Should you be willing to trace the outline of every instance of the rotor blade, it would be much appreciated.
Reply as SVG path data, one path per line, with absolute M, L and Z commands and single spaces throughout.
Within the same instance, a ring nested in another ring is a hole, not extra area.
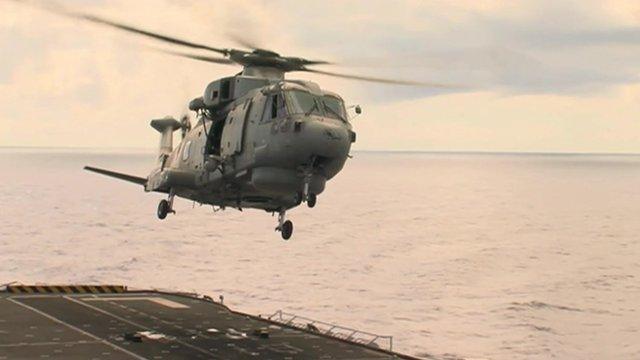
M 162 49 L 154 48 L 150 48 L 155 51 L 164 53 L 180 57 L 192 59 L 200 61 L 219 64 L 230 65 L 235 65 L 235 62 L 229 59 L 223 58 L 219 58 L 192 54 L 174 51 Z
M 128 25 L 90 14 L 71 11 L 55 3 L 41 4 L 35 4 L 31 2 L 22 0 L 13 0 L 16 2 L 34 6 L 57 14 L 117 29 L 127 32 L 139 35 L 177 45 L 216 52 L 225 55 L 229 55 L 229 50 L 221 48 L 217 48 L 206 45 L 193 42 L 149 31 Z
M 303 71 L 325 75 L 330 76 L 355 80 L 388 84 L 392 84 L 414 86 L 424 87 L 441 88 L 449 88 L 454 89 L 463 87 L 456 85 L 444 84 L 440 83 L 426 82 L 403 80 L 389 79 L 356 75 L 343 74 L 312 69 L 304 68 L 299 71 Z
M 244 35 L 240 35 L 235 33 L 231 33 L 227 34 L 228 38 L 237 44 L 245 48 L 253 50 L 259 53 L 270 53 L 276 56 L 280 56 L 279 54 L 271 50 L 267 49 L 260 45 L 255 40 L 249 39 Z M 292 62 L 297 63 L 301 65 L 323 65 L 334 64 L 334 63 L 322 60 L 308 60 L 303 58 L 297 57 L 289 57 L 283 56 L 282 58 Z
M 336 63 L 334 62 L 330 62 L 322 60 L 306 60 L 305 58 L 305 65 L 336 65 Z
M 312 65 L 336 65 L 336 63 L 322 60 L 310 60 L 302 58 L 296 57 L 282 57 L 285 59 L 292 62 L 297 63 L 298 63 L 303 66 Z
M 171 37 L 164 35 L 151 32 L 115 22 L 92 15 L 78 14 L 72 14 L 74 17 L 83 19 L 88 21 L 113 27 L 122 30 L 152 38 L 173 44 L 180 45 L 196 49 L 201 49 L 216 52 L 224 55 L 228 55 L 228 50 L 217 48 Z

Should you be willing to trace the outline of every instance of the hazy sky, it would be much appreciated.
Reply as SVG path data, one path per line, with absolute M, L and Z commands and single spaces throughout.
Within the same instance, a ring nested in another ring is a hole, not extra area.
M 146 1 L 66 0 L 60 4 L 153 30 L 221 47 L 235 46 L 229 35 L 240 35 L 283 54 L 331 60 L 342 64 L 324 68 L 328 70 L 468 85 L 465 90 L 443 93 L 429 89 L 361 83 L 293 72 L 289 77 L 315 80 L 324 88 L 340 93 L 349 104 L 361 104 L 365 113 L 353 121 L 358 135 L 357 149 L 610 152 L 640 152 L 640 1 L 552 1 L 536 0 L 514 1 L 254 1 L 244 0 L 214 1 L 168 0 Z M 181 114 L 191 98 L 201 96 L 206 83 L 241 70 L 237 67 L 201 63 L 155 53 L 148 46 L 167 47 L 162 44 L 60 17 L 6 0 L 0 2 L 0 146 L 136 147 L 153 149 L 159 140 L 156 132 L 148 126 L 150 118 Z

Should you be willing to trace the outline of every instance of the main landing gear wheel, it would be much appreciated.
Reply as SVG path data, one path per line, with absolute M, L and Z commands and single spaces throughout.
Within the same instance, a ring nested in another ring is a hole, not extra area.
M 291 236 L 293 232 L 293 223 L 289 220 L 288 220 L 283 223 L 281 231 L 281 235 L 284 240 L 288 240 Z
M 313 208 L 316 204 L 317 198 L 316 194 L 311 193 L 309 194 L 308 195 L 307 201 L 307 205 L 309 208 Z
M 288 240 L 291 236 L 293 232 L 293 223 L 289 220 L 285 220 L 286 218 L 286 210 L 280 210 L 278 216 L 278 225 L 275 230 L 281 232 L 281 235 L 284 240 Z
M 162 220 L 163 219 L 165 219 L 168 214 L 169 213 L 171 208 L 170 207 L 169 201 L 162 199 L 164 200 L 161 200 L 158 206 L 157 213 L 158 218 Z
M 162 220 L 166 218 L 166 216 L 170 213 L 176 213 L 173 209 L 173 202 L 175 195 L 175 194 L 172 188 L 169 192 L 169 194 L 168 199 L 164 200 L 161 200 L 158 206 L 157 213 L 158 218 Z

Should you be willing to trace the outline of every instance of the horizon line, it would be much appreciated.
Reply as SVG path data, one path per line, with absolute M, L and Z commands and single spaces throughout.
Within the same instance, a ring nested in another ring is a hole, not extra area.
M 430 150 L 400 149 L 361 149 L 352 151 L 355 153 L 414 153 L 418 154 L 422 153 L 439 154 L 466 154 L 489 155 L 574 155 L 595 156 L 599 155 L 604 156 L 640 156 L 640 152 L 598 152 L 576 151 L 530 151 L 508 150 Z M 10 146 L 0 145 L 0 149 L 5 150 L 9 149 L 40 150 L 74 150 L 78 151 L 82 150 L 103 151 L 117 151 L 127 150 L 153 152 L 158 150 L 154 148 L 138 147 L 84 147 L 62 146 Z

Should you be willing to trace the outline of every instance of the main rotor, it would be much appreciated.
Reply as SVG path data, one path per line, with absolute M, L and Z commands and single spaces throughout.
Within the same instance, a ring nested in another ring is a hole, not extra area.
M 274 51 L 262 48 L 242 39 L 234 38 L 235 42 L 249 50 L 216 47 L 146 30 L 138 27 L 118 22 L 91 14 L 73 11 L 56 4 L 45 5 L 23 0 L 12 0 L 16 2 L 32 5 L 57 14 L 130 33 L 176 46 L 182 47 L 183 51 L 164 49 L 155 49 L 158 51 L 180 57 L 211 63 L 227 65 L 242 65 L 244 75 L 262 77 L 273 79 L 283 79 L 285 73 L 293 71 L 314 73 L 329 76 L 354 80 L 380 83 L 435 88 L 460 88 L 458 86 L 433 82 L 429 82 L 383 78 L 351 74 L 337 73 L 313 68 L 309 66 L 324 65 L 331 65 L 331 62 L 322 60 L 314 60 L 298 57 L 284 56 Z M 220 56 L 210 56 L 187 52 L 186 49 L 217 53 Z

